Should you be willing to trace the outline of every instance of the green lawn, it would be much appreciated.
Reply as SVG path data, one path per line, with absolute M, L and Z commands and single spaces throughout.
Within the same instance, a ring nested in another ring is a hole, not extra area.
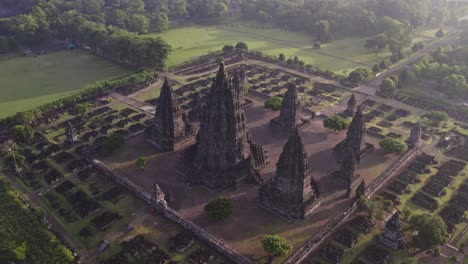
M 230 24 L 232 25 L 214 26 L 203 26 L 197 25 L 172 29 L 162 33 L 152 34 L 152 36 L 161 36 L 165 40 L 173 47 L 174 51 L 170 56 L 168 62 L 168 66 L 173 66 L 187 61 L 191 58 L 203 55 L 209 52 L 219 51 L 226 44 L 234 44 L 240 41 L 246 42 L 251 50 L 260 51 L 266 54 L 275 55 L 282 53 L 287 57 L 298 56 L 309 64 L 319 64 L 322 69 L 327 69 L 339 73 L 348 72 L 354 68 L 370 66 L 380 61 L 384 57 L 388 57 L 390 53 L 382 53 L 377 56 L 373 53 L 367 51 L 364 47 L 365 38 L 351 38 L 339 39 L 327 44 L 323 44 L 320 50 L 313 49 L 314 38 L 303 33 L 297 32 L 289 32 L 285 30 L 260 25 L 250 24 Z
M 36 57 L 19 55 L 4 56 L 0 57 L 0 118 L 12 115 L 17 112 L 27 110 L 44 104 L 74 93 L 83 88 L 88 84 L 98 80 L 109 79 L 124 75 L 132 71 L 111 63 L 105 60 L 83 51 L 77 50 L 72 51 L 62 51 Z

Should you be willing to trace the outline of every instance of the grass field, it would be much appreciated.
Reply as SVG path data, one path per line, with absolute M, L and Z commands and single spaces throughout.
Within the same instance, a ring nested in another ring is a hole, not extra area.
M 0 119 L 14 114 L 17 112 L 27 110 L 58 99 L 74 93 L 83 88 L 88 84 L 95 81 L 117 77 L 132 72 L 130 70 L 106 61 L 84 51 L 76 50 L 71 51 L 62 51 L 36 57 L 30 57 L 19 55 L 13 55 L 0 57 Z
M 209 52 L 218 51 L 226 44 L 234 44 L 240 41 L 246 42 L 251 50 L 260 51 L 266 54 L 275 55 L 282 53 L 288 57 L 297 56 L 309 64 L 315 65 L 316 64 L 320 65 L 322 69 L 327 69 L 339 73 L 349 72 L 351 70 L 360 67 L 372 66 L 383 58 L 389 56 L 389 53 L 381 53 L 377 56 L 373 53 L 367 51 L 364 47 L 364 38 L 351 38 L 339 39 L 327 44 L 323 44 L 320 50 L 313 49 L 314 38 L 303 33 L 295 32 L 289 32 L 285 30 L 253 24 L 232 24 L 217 27 L 213 26 L 193 26 L 171 29 L 165 32 L 151 35 L 162 37 L 173 47 L 174 51 L 170 56 L 168 62 L 168 66 L 173 66 L 185 62 L 191 58 L 206 54 Z

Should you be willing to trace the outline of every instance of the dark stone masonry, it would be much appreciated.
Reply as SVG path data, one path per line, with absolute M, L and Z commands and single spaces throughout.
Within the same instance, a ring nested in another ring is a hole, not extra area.
M 74 129 L 71 123 L 69 122 L 67 122 L 66 130 L 65 131 L 65 135 L 66 137 L 64 142 L 65 146 L 71 147 L 72 146 L 77 142 L 78 138 L 77 134 L 76 134 Z
M 356 112 L 348 129 L 346 139 L 337 144 L 334 149 L 336 155 L 339 161 L 344 161 L 353 153 L 357 162 L 360 163 L 361 159 L 370 151 L 373 149 L 373 146 L 365 143 L 366 126 L 364 117 L 363 112 L 363 106 L 358 106 Z
M 274 211 L 283 216 L 290 218 L 299 218 L 303 219 L 313 212 L 314 209 L 318 206 L 316 202 L 320 194 L 318 185 L 310 175 L 310 168 L 301 138 L 297 127 L 290 136 L 276 165 L 277 167 L 276 176 L 269 183 L 262 187 L 259 197 L 259 200 L 262 205 Z
M 419 122 L 417 122 L 413 127 L 411 130 L 410 135 L 406 141 L 406 142 L 410 148 L 414 148 L 417 147 L 420 143 L 422 134 L 422 130 L 421 126 Z
M 297 90 L 294 84 L 289 84 L 287 92 L 284 94 L 283 99 L 280 110 L 280 115 L 270 121 L 270 127 L 275 135 L 284 135 L 288 136 L 297 126 L 300 130 L 301 129 L 307 126 L 310 123 L 306 120 L 301 120 L 301 104 L 299 99 Z
M 249 132 L 244 109 L 244 87 L 245 77 L 242 69 L 236 71 L 232 79 L 228 76 L 224 68 L 224 64 L 220 64 L 219 70 L 208 95 L 201 119 L 199 132 L 196 138 L 196 144 L 187 150 L 185 154 L 190 166 L 191 174 L 186 176 L 189 185 L 203 185 L 210 188 L 225 188 L 236 186 L 242 182 L 253 183 L 262 183 L 262 178 L 258 169 L 264 166 L 265 160 L 262 147 L 254 143 Z
M 148 131 L 148 141 L 155 145 L 160 151 L 166 152 L 175 150 L 179 146 L 185 143 L 189 140 L 193 138 L 194 130 L 190 123 L 188 122 L 186 114 L 179 106 L 177 95 L 175 95 L 169 82 L 166 76 L 156 109 L 156 120 L 154 126 L 150 127 Z
M 390 248 L 395 250 L 399 249 L 403 249 L 406 247 L 401 230 L 401 226 L 399 214 L 396 212 L 389 220 L 386 224 L 385 227 L 384 232 L 379 238 L 379 242 L 384 245 Z

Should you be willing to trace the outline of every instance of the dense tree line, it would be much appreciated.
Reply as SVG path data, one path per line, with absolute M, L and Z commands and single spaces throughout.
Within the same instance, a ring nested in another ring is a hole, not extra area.
M 414 64 L 411 70 L 407 74 L 407 81 L 431 80 L 436 82 L 440 91 L 451 97 L 455 97 L 459 96 L 464 97 L 468 96 L 468 85 L 466 80 L 468 79 L 468 50 L 467 46 L 453 47 L 446 46 L 437 50 L 431 55 L 426 57 Z
M 9 21 L 9 32 L 14 35 L 17 42 L 29 47 L 46 45 L 54 38 L 66 38 L 85 46 L 89 47 L 94 53 L 116 61 L 139 67 L 149 67 L 164 68 L 166 60 L 171 48 L 162 38 L 143 37 L 119 28 L 88 20 L 85 16 L 74 10 L 67 11 L 63 13 L 53 3 L 41 1 L 38 5 L 34 6 L 29 13 L 16 16 Z M 0 39 L 0 53 L 2 46 L 5 46 L 6 41 Z M 138 29 L 138 24 L 133 26 Z M 135 24 L 139 19 L 135 19 Z M 8 47 L 3 49 L 8 51 Z
M 328 41 L 336 35 L 367 36 L 385 32 L 392 36 L 398 35 L 397 33 L 406 27 L 414 28 L 426 25 L 442 25 L 455 17 L 450 15 L 446 0 L 437 1 L 433 0 L 346 0 L 339 1 L 315 0 L 243 0 L 242 5 L 243 14 L 249 18 L 275 23 L 282 27 L 309 32 L 316 36 L 319 41 Z
M 71 252 L 58 241 L 56 237 L 47 230 L 45 225 L 41 223 L 40 215 L 36 215 L 23 206 L 18 196 L 5 181 L 0 180 L 0 258 L 0 262 L 11 263 L 9 262 L 34 263 L 74 263 L 74 258 Z

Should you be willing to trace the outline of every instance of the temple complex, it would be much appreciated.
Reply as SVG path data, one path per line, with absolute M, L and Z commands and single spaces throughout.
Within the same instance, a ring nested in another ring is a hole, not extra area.
M 244 83 L 245 79 L 242 70 L 236 72 L 232 78 L 228 76 L 224 68 L 224 64 L 221 64 L 208 95 L 200 123 L 200 128 L 196 140 L 196 144 L 186 151 L 186 159 L 190 164 L 190 174 L 186 177 L 189 185 L 202 185 L 212 188 L 225 188 L 238 185 L 242 182 L 255 183 L 261 183 L 262 179 L 257 169 L 264 166 L 265 160 L 262 147 L 253 142 L 249 133 L 244 108 Z
M 384 232 L 379 238 L 379 242 L 384 245 L 390 248 L 395 250 L 400 249 L 402 249 L 406 247 L 401 230 L 401 225 L 399 215 L 397 211 L 389 220 L 386 224 L 385 227 Z
M 413 148 L 417 147 L 420 143 L 422 133 L 422 129 L 420 124 L 418 121 L 413 128 L 412 128 L 409 136 L 406 142 L 408 145 L 408 147 Z
M 301 105 L 295 85 L 289 84 L 287 92 L 284 94 L 280 110 L 280 115 L 270 121 L 269 125 L 275 135 L 288 135 L 297 127 L 301 129 L 306 126 L 309 122 L 302 120 L 300 115 L 301 111 Z
M 291 134 L 284 148 L 276 165 L 277 169 L 275 177 L 267 184 L 263 186 L 260 191 L 259 198 L 260 204 L 283 216 L 290 218 L 299 218 L 303 219 L 312 213 L 320 204 L 318 198 L 320 194 L 318 185 L 310 175 L 310 170 L 303 144 L 299 133 L 299 129 L 295 128 Z
M 156 120 L 154 126 L 150 127 L 148 131 L 147 130 L 148 135 L 147 139 L 161 151 L 166 152 L 172 151 L 194 137 L 194 129 L 188 121 L 185 113 L 179 106 L 177 97 L 174 93 L 170 84 L 166 76 L 162 89 L 156 109 Z
M 66 137 L 64 143 L 66 146 L 70 147 L 74 145 L 78 138 L 70 122 L 68 122 L 66 127 L 65 134 Z

